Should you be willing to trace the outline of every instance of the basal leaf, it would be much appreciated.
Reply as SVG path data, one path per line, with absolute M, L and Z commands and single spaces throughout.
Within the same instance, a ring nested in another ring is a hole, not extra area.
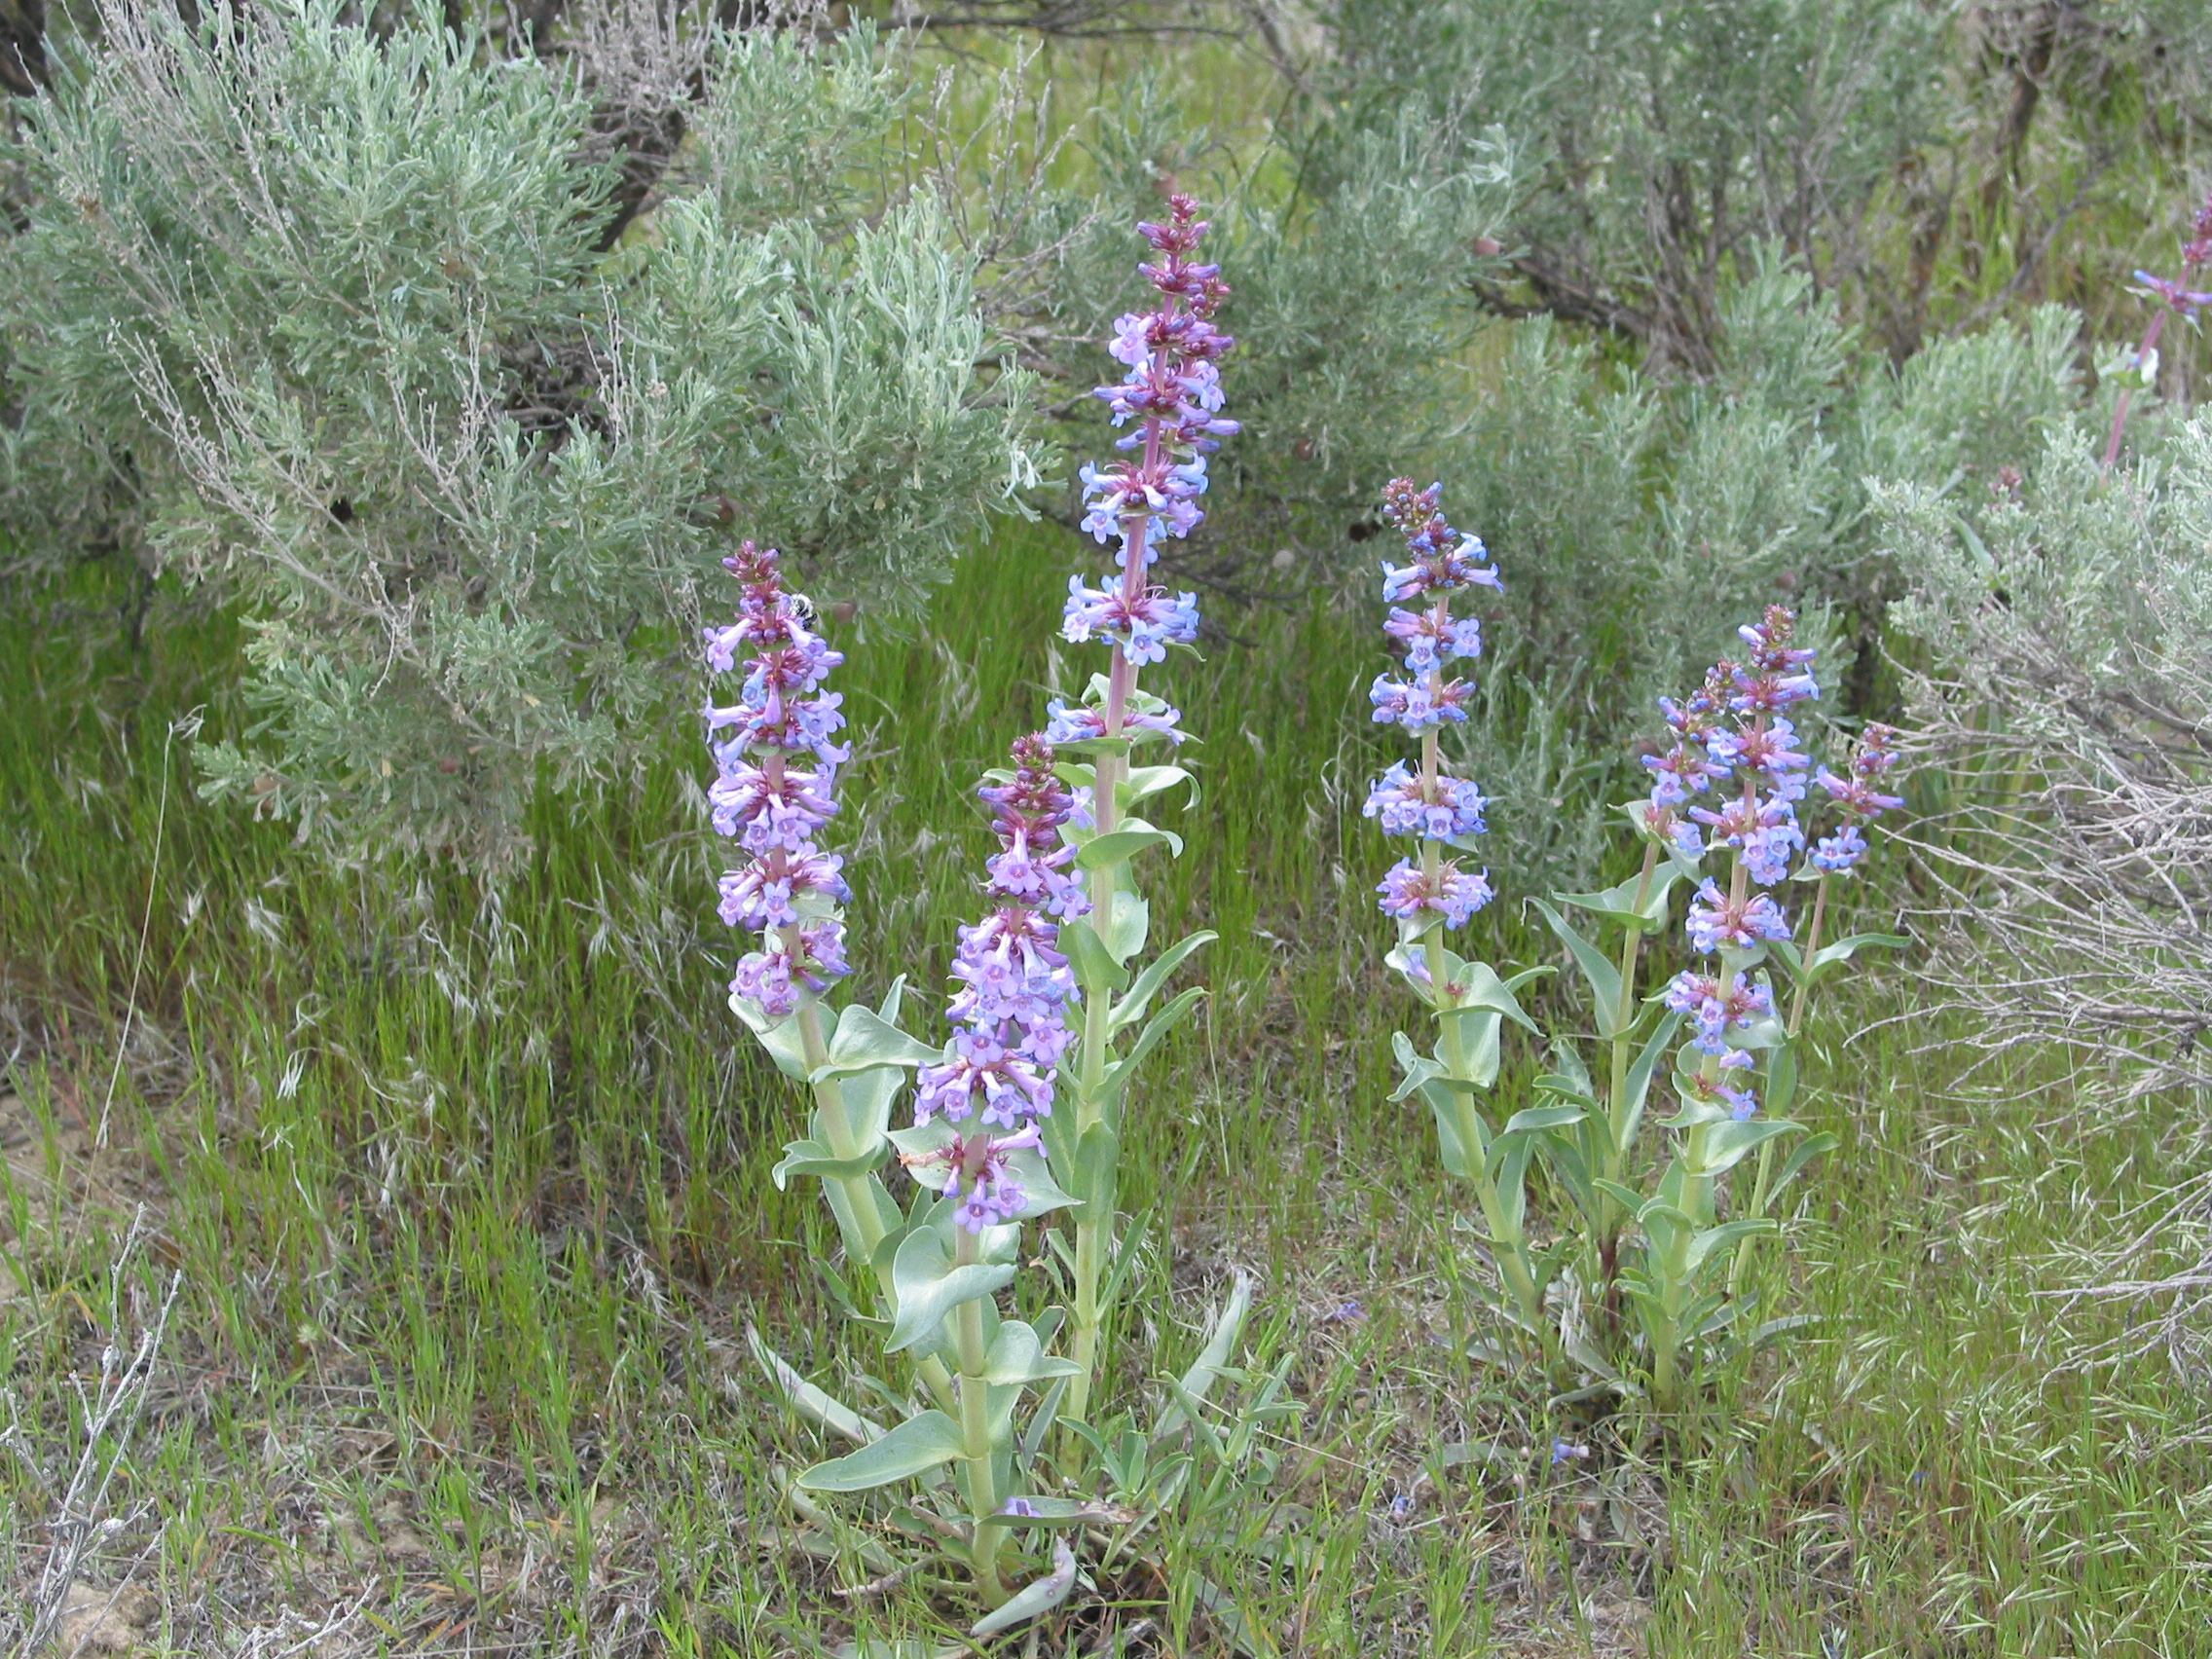
M 809 1467 L 797 1476 L 796 1486 L 815 1492 L 861 1492 L 915 1477 L 942 1463 L 963 1457 L 966 1449 L 959 1426 L 943 1411 L 930 1410 L 919 1413 L 855 1452 Z

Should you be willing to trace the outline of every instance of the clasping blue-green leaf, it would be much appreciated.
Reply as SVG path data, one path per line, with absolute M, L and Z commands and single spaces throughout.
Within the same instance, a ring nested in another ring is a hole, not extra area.
M 829 1045 L 829 1061 L 810 1075 L 808 1082 L 818 1084 L 836 1078 L 886 1067 L 908 1068 L 939 1062 L 942 1052 L 899 1030 L 866 1006 L 856 1005 L 843 1010 Z
M 1598 1036 L 1608 1041 L 1622 1033 L 1619 1012 L 1621 981 L 1619 969 L 1572 927 L 1553 904 L 1538 899 L 1534 903 L 1558 937 L 1567 947 L 1576 966 L 1592 990 Z
M 1119 1030 L 1142 1017 L 1148 1005 L 1176 968 L 1196 950 L 1217 939 L 1218 935 L 1210 930 L 1201 930 L 1187 937 L 1166 950 L 1137 976 L 1109 1017 L 1109 1030 Z
M 955 1263 L 938 1225 L 917 1226 L 900 1244 L 892 1268 L 892 1284 L 899 1306 L 886 1349 L 897 1352 L 933 1335 L 947 1312 L 964 1302 L 991 1295 L 1013 1279 L 1016 1270 L 1013 1264 Z
M 1092 837 L 1081 843 L 1076 861 L 1079 867 L 1089 870 L 1112 867 L 1154 846 L 1166 845 L 1179 856 L 1181 849 L 1181 838 L 1170 832 L 1149 828 L 1124 828 Z
M 843 1456 L 813 1465 L 799 1474 L 795 1484 L 808 1492 L 862 1492 L 917 1476 L 944 1462 L 964 1457 L 966 1450 L 960 1427 L 942 1411 L 927 1410 L 891 1428 L 882 1437 Z

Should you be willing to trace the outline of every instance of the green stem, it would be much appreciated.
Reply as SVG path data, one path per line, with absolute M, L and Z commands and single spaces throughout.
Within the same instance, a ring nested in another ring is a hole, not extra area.
M 1615 1011 L 1615 1035 L 1611 1042 L 1607 1117 L 1610 1129 L 1604 1162 L 1604 1176 L 1613 1182 L 1621 1181 L 1629 1151 L 1628 1078 L 1634 1045 L 1631 1032 L 1636 1006 L 1636 976 L 1644 930 L 1633 924 L 1627 928 L 1619 965 L 1620 986 Z M 1612 1246 L 1626 1219 L 1611 1197 L 1601 1194 L 1599 1238 L 1604 1259 L 1612 1259 Z M 1632 908 L 1641 914 L 1648 898 L 1658 855 L 1656 843 L 1647 843 Z
M 1800 959 L 1801 965 L 1786 1033 L 1793 1041 L 1800 1031 L 1805 1011 L 1813 959 L 1819 949 L 1831 880 L 1825 872 L 1818 881 L 1816 902 Z
M 1070 1380 L 1060 1415 L 1074 1421 L 1087 1421 L 1094 1378 L 1104 1356 L 1104 1325 L 1109 1312 L 1101 1293 L 1105 1264 L 1111 1258 L 1117 1218 L 1087 1203 L 1076 1212 L 1074 1283 L 1070 1315 L 1071 1360 L 1081 1368 Z M 1075 1140 L 1104 1119 L 1105 1072 L 1112 1056 L 1109 1027 L 1113 991 L 1106 983 L 1084 980 L 1085 1021 L 1080 1047 L 1081 1068 L 1075 1110 Z M 1092 815 L 1096 834 L 1113 833 L 1121 825 L 1120 786 L 1127 763 L 1123 756 L 1101 753 L 1093 765 Z M 1129 693 L 1134 689 L 1135 670 L 1117 645 L 1111 662 L 1105 724 L 1109 736 L 1122 734 Z M 1089 871 L 1088 883 L 1093 926 L 1103 931 L 1115 913 L 1120 873 L 1111 867 Z M 1061 1429 L 1060 1461 L 1065 1473 L 1079 1475 L 1087 1444 L 1070 1428 Z M 1141 536 L 1134 545 L 1132 562 L 1141 565 Z
M 973 1519 L 972 1563 L 977 1589 L 989 1606 L 1002 1605 L 1009 1597 L 997 1565 L 1006 1530 L 997 1518 L 998 1498 L 995 1488 L 994 1453 L 989 1430 L 989 1385 L 984 1380 L 986 1358 L 981 1299 L 963 1302 L 955 1314 L 960 1375 L 958 1392 L 970 1508 Z M 963 1267 L 976 1264 L 978 1253 L 978 1237 L 962 1227 L 957 1230 L 956 1264 Z
M 1536 1334 L 1548 1355 L 1553 1346 L 1550 1328 L 1543 1316 L 1541 1292 L 1528 1259 L 1525 1228 L 1511 1223 L 1488 1165 L 1489 1135 L 1476 1107 L 1471 1088 L 1455 1088 L 1452 1092 L 1459 1139 L 1474 1162 L 1473 1185 L 1500 1272 L 1529 1328 Z M 1439 1010 L 1442 1056 L 1449 1078 L 1471 1083 L 1470 1068 L 1457 1022 Z M 1446 983 L 1441 926 L 1430 931 L 1423 944 L 1432 987 L 1440 988 Z M 1434 841 L 1424 849 L 1424 862 L 1435 863 L 1439 858 Z

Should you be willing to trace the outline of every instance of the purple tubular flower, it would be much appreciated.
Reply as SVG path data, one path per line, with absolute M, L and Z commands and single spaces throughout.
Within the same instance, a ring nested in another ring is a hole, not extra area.
M 1129 661 L 1140 664 L 1164 660 L 1166 645 L 1195 643 L 1198 619 L 1195 594 L 1187 592 L 1171 597 L 1163 588 L 1148 587 L 1131 596 L 1121 586 L 1093 590 L 1072 575 L 1063 611 L 1063 637 L 1075 644 L 1100 639 L 1121 645 Z
M 1834 833 L 1819 838 L 1811 854 L 1812 863 L 1823 871 L 1838 873 L 1851 869 L 1868 850 L 1868 844 L 1856 825 L 1846 825 Z
M 1711 829 L 1710 844 L 1740 851 L 1751 879 L 1762 886 L 1773 886 L 1788 876 L 1789 857 L 1805 844 L 1791 796 L 1779 793 L 1762 799 L 1749 794 L 1728 799 L 1717 811 L 1694 807 L 1688 816 Z
M 1788 719 L 1773 716 L 1749 727 L 1737 729 L 1721 728 L 1711 732 L 1705 744 L 1712 760 L 1732 771 L 1755 773 L 1771 783 L 1780 783 L 1810 765 L 1810 756 L 1789 748 L 1795 737 L 1794 727 Z
M 1030 1122 L 1009 1135 L 957 1136 L 939 1152 L 921 1155 L 901 1154 L 902 1162 L 917 1182 L 948 1198 L 962 1199 L 954 1217 L 958 1224 L 974 1234 L 1018 1219 L 1028 1198 L 1012 1168 L 1007 1155 L 1019 1150 L 1034 1150 L 1043 1144 L 1037 1126 Z
M 1722 893 L 1712 879 L 1704 880 L 1688 913 L 1687 928 L 1693 947 L 1703 954 L 1724 948 L 1747 951 L 1762 941 L 1789 940 L 1790 928 L 1778 903 L 1766 894 L 1752 894 L 1739 902 Z
M 1049 726 L 1043 735 L 1047 742 L 1057 745 L 1099 738 L 1107 735 L 1104 712 L 1086 705 L 1070 706 L 1055 698 L 1048 704 Z M 1123 728 L 1124 734 L 1133 731 L 1157 731 L 1178 745 L 1188 736 L 1180 728 L 1180 712 L 1172 708 L 1162 708 L 1154 714 L 1131 710 L 1124 714 Z M 1084 817 L 1075 821 L 1080 828 L 1089 828 L 1088 800 L 1084 801 Z
M 760 945 L 738 962 L 729 989 L 772 1018 L 794 1014 L 804 995 L 820 995 L 850 970 L 843 957 L 843 925 L 834 905 L 850 900 L 840 859 L 820 849 L 812 838 L 836 815 L 835 773 L 848 752 L 832 740 L 844 723 L 838 694 L 822 689 L 826 677 L 845 659 L 810 630 L 804 605 L 784 590 L 777 553 L 748 540 L 723 565 L 742 584 L 736 620 L 705 631 L 705 658 L 712 672 L 744 674 L 736 703 L 704 710 L 718 773 L 708 790 L 713 826 L 751 856 L 746 866 L 721 876 L 719 912 L 726 923 L 762 934 Z M 812 770 L 792 764 L 801 755 L 812 756 Z
M 1738 972 L 1725 993 L 1715 977 L 1687 970 L 1671 982 L 1665 994 L 1666 1007 L 1689 1014 L 1695 1045 L 1708 1053 L 1722 1054 L 1733 1051 L 1725 1034 L 1731 1029 L 1748 1028 L 1755 1018 L 1772 1013 L 1772 998 L 1770 990 Z
M 1642 756 L 1641 764 L 1654 775 L 1650 798 L 1656 806 L 1675 806 L 1686 803 L 1692 793 L 1705 793 L 1714 780 L 1727 778 L 1730 769 L 1702 754 L 1689 742 L 1681 741 L 1666 754 Z
M 2189 290 L 2184 282 L 2157 276 L 2139 268 L 2133 274 L 2135 280 L 2186 317 L 2193 317 L 2199 309 L 2212 303 L 2212 294 Z
M 1369 689 L 1376 722 L 1394 722 L 1415 733 L 1449 723 L 1464 722 L 1468 717 L 1466 705 L 1474 690 L 1472 682 L 1458 680 L 1438 683 L 1440 676 L 1433 674 L 1425 681 L 1394 682 L 1386 675 L 1379 676 Z
M 1034 1121 L 1051 1115 L 1057 1065 L 1072 1039 L 1065 1011 L 1081 995 L 1067 958 L 1057 947 L 1058 918 L 1081 916 L 1090 907 L 1081 886 L 1067 871 L 1076 851 L 1059 834 L 1075 814 L 1075 797 L 1053 771 L 1053 751 L 1040 733 L 1015 741 L 1013 772 L 983 786 L 977 793 L 991 807 L 1001 851 L 987 862 L 984 892 L 995 906 L 981 922 L 961 928 L 952 977 L 960 987 L 946 1011 L 956 1026 L 942 1061 L 920 1068 L 915 1104 L 917 1124 L 940 1116 L 1011 1131 L 995 1139 L 985 1132 L 955 1141 L 941 1191 L 948 1197 L 967 1195 L 957 1219 L 974 1232 L 1014 1218 L 1023 1206 L 1022 1191 L 1002 1161 L 1004 1152 L 1039 1145 Z
M 1463 872 L 1453 860 L 1444 862 L 1435 876 L 1409 861 L 1400 861 L 1378 885 L 1382 911 L 1398 920 L 1412 920 L 1429 911 L 1441 917 L 1445 927 L 1456 929 L 1494 897 L 1486 870 L 1478 873 Z
M 1395 762 L 1373 786 L 1363 814 L 1378 820 L 1384 834 L 1415 835 L 1441 840 L 1485 833 L 1488 828 L 1483 815 L 1488 803 L 1474 784 L 1466 780 L 1439 777 L 1433 793 L 1401 762 Z

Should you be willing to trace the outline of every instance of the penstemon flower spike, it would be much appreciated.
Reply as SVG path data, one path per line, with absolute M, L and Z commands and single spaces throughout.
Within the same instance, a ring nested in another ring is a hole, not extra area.
M 851 1103 L 843 1083 L 815 1077 L 830 1060 L 831 1036 L 822 999 L 833 981 L 847 975 L 841 904 L 851 899 L 839 857 L 822 850 L 815 838 L 837 816 L 836 774 L 849 753 L 834 740 L 844 723 L 840 695 L 824 684 L 844 658 L 811 629 L 808 607 L 785 588 L 778 553 L 748 540 L 723 565 L 740 583 L 738 612 L 731 624 L 705 630 L 707 667 L 717 674 L 743 674 L 735 702 L 704 711 L 717 772 L 708 792 L 714 828 L 751 856 L 745 866 L 722 875 L 720 914 L 726 924 L 757 932 L 759 945 L 740 959 L 730 984 L 730 1004 L 789 1076 L 813 1087 L 817 1101 L 813 1141 L 797 1143 L 776 1172 L 779 1186 L 793 1172 L 821 1175 L 851 1262 L 865 1270 L 898 1213 L 871 1173 L 890 1154 L 882 1135 L 889 1100 Z M 885 1016 L 895 1021 L 897 991 Z
M 847 973 L 841 904 L 851 899 L 840 861 L 815 839 L 837 818 L 836 774 L 848 752 L 834 740 L 843 723 L 839 697 L 823 683 L 843 659 L 812 628 L 808 605 L 784 586 L 779 555 L 749 540 L 723 564 L 741 585 L 736 619 L 705 633 L 705 661 L 712 674 L 742 676 L 734 702 L 705 708 L 709 746 L 718 769 L 707 793 L 714 827 L 750 856 L 720 879 L 721 918 L 758 934 L 757 945 L 738 961 L 728 1003 L 784 1074 L 808 1089 L 813 1101 L 808 1136 L 789 1142 L 772 1177 L 781 1188 L 794 1175 L 818 1178 L 837 1226 L 854 1282 L 838 1287 L 850 1299 L 872 1293 L 873 1316 L 889 1321 L 899 1307 L 889 1269 L 908 1224 L 877 1173 L 894 1155 L 888 1119 L 906 1071 L 940 1056 L 897 1028 L 903 988 L 895 983 L 879 1012 L 857 1006 L 836 1010 L 823 999 Z M 861 1420 L 810 1385 L 756 1338 L 756 1353 L 775 1386 L 833 1429 Z M 923 1352 L 914 1368 L 921 1384 L 942 1405 L 954 1402 L 953 1373 L 936 1352 Z
M 1018 1223 L 1070 1201 L 1051 1177 L 1040 1126 L 1053 1112 L 1058 1064 L 1071 1040 L 1065 1012 L 1081 995 L 1058 942 L 1061 920 L 1085 914 L 1088 900 L 1066 871 L 1076 850 L 1062 836 L 1077 805 L 1040 733 L 1014 743 L 1013 771 L 993 774 L 977 793 L 991 807 L 1001 850 L 986 863 L 987 916 L 961 929 L 952 977 L 959 988 L 946 1011 L 955 1028 L 940 1058 L 921 1068 L 911 1127 L 891 1132 L 902 1163 L 920 1188 L 939 1195 L 899 1246 L 892 1272 L 899 1305 L 891 1346 L 942 1346 L 954 1367 L 954 1411 L 922 1413 L 893 1433 L 958 1445 L 959 1478 L 968 1505 L 968 1558 L 983 1599 L 994 1608 L 1008 1600 L 1000 1564 L 1012 1518 L 1036 1519 L 1052 1500 L 1017 1495 L 1014 1424 L 1006 1389 L 1036 1388 L 1074 1372 L 1072 1363 L 1044 1357 L 1040 1333 L 997 1313 L 995 1292 L 1014 1276 Z M 807 1472 L 800 1482 L 841 1491 L 854 1473 L 875 1474 L 881 1456 L 873 1447 Z
M 1510 1300 L 1501 1310 L 1528 1335 L 1550 1347 L 1543 1309 L 1544 1269 L 1532 1256 L 1526 1232 L 1524 1175 L 1533 1145 L 1526 1128 L 1496 1124 L 1477 1100 L 1496 1080 L 1500 1026 L 1505 1017 L 1528 1023 L 1512 993 L 1529 976 L 1502 982 L 1489 967 L 1456 956 L 1444 939 L 1493 899 L 1487 870 L 1470 871 L 1444 850 L 1470 851 L 1486 829 L 1484 796 L 1473 783 L 1445 773 L 1438 741 L 1443 724 L 1464 721 L 1474 686 L 1451 666 L 1481 653 L 1480 620 L 1453 614 L 1454 596 L 1477 587 L 1502 587 L 1479 538 L 1456 532 L 1439 512 L 1440 485 L 1421 489 L 1398 477 L 1383 492 L 1383 513 L 1406 539 L 1409 563 L 1383 566 L 1382 598 L 1393 607 L 1382 628 L 1404 650 L 1403 680 L 1381 674 L 1369 688 L 1375 721 L 1398 725 L 1421 742 L 1418 776 L 1397 761 L 1373 785 L 1363 811 L 1388 834 L 1419 837 L 1419 859 L 1401 859 L 1378 884 L 1381 908 L 1398 924 L 1398 943 L 1387 959 L 1436 1014 L 1440 1042 L 1435 1055 L 1422 1056 L 1403 1032 L 1392 1039 L 1404 1081 L 1394 1099 L 1419 1093 L 1434 1113 L 1447 1170 L 1473 1185 L 1494 1261 Z
M 1498 1038 L 1506 1019 L 1535 1031 L 1513 993 L 1543 967 L 1508 978 L 1450 952 L 1442 940 L 1490 892 L 1445 852 L 1470 850 L 1484 808 L 1478 792 L 1442 771 L 1435 733 L 1464 715 L 1469 695 L 1447 665 L 1476 652 L 1479 637 L 1451 613 L 1450 594 L 1495 578 L 1480 548 L 1435 515 L 1435 493 L 1392 483 L 1388 507 L 1416 557 L 1407 568 L 1385 567 L 1385 598 L 1422 604 L 1393 610 L 1387 629 L 1407 645 L 1406 675 L 1380 677 L 1370 692 L 1377 717 L 1423 737 L 1419 774 L 1396 763 L 1375 784 L 1366 810 L 1387 831 L 1423 837 L 1421 861 L 1402 860 L 1379 888 L 1402 934 L 1390 960 L 1438 1014 L 1445 1042 L 1432 1057 L 1397 1035 L 1401 1099 L 1419 1093 L 1434 1111 L 1447 1167 L 1475 1186 L 1504 1294 L 1493 1307 L 1504 1323 L 1537 1338 L 1553 1381 L 1573 1396 L 1611 1389 L 1670 1412 L 1683 1400 L 1699 1345 L 1729 1335 L 1740 1352 L 1774 1329 L 1747 1319 L 1751 1242 L 1777 1230 L 1769 1209 L 1811 1160 L 1836 1143 L 1782 1117 L 1797 1090 L 1794 1048 L 1810 989 L 1865 947 L 1906 942 L 1881 934 L 1822 942 L 1832 882 L 1850 877 L 1868 851 L 1863 826 L 1902 802 L 1883 790 L 1895 760 L 1894 733 L 1869 725 L 1840 773 L 1814 766 L 1789 711 L 1820 693 L 1791 613 L 1779 606 L 1741 632 L 1745 660 L 1716 664 L 1690 697 L 1659 701 L 1674 741 L 1645 759 L 1650 794 L 1623 809 L 1645 844 L 1640 871 L 1611 888 L 1536 902 L 1588 991 L 1604 1070 L 1586 1064 L 1576 1035 L 1553 1033 L 1531 1105 L 1497 1123 L 1475 1103 L 1498 1075 Z M 1642 940 L 1669 925 L 1671 892 L 1686 880 L 1695 892 L 1682 923 L 1697 963 L 1647 999 L 1638 993 Z M 1647 1104 L 1669 1049 L 1686 1034 L 1674 1055 L 1670 1150 L 1649 1191 L 1634 1187 Z M 1540 1158 L 1578 1212 L 1544 1250 L 1531 1249 L 1525 1223 L 1526 1172 Z M 1787 881 L 1816 885 L 1802 948 L 1777 890 Z M 1718 1201 L 1731 1171 L 1756 1153 L 1756 1180 Z M 1786 1025 L 1769 967 L 1795 984 Z M 1591 925 L 1621 930 L 1616 953 L 1590 938 Z M 1503 1359 L 1514 1346 L 1476 1340 L 1469 1351 Z M 1814 810 L 1834 815 L 1826 834 L 1807 829 Z
M 1134 425 L 1116 444 L 1127 459 L 1081 471 L 1088 502 L 1084 526 L 1100 543 L 1116 541 L 1118 573 L 1093 586 L 1071 576 L 1061 631 L 1069 642 L 1106 644 L 1110 662 L 1081 702 L 1053 701 L 1046 738 L 1065 752 L 1092 756 L 1062 770 L 1088 802 L 1088 822 L 1076 830 L 1090 912 L 1064 931 L 1084 1001 L 1071 1112 L 1055 1116 L 1046 1132 L 1078 1198 L 1072 1250 L 1055 1238 L 1071 1277 L 1071 1353 L 1078 1368 L 1065 1400 L 1062 1457 L 1071 1467 L 1085 1456 L 1077 1426 L 1088 1422 L 1093 1380 L 1105 1363 L 1105 1332 L 1138 1239 L 1118 1237 L 1116 1210 L 1122 1115 L 1131 1069 L 1202 994 L 1189 988 L 1154 1014 L 1124 1051 L 1117 1038 L 1141 1018 L 1172 969 L 1215 935 L 1205 931 L 1180 941 L 1133 977 L 1128 966 L 1145 946 L 1150 913 L 1134 880 L 1131 860 L 1156 845 L 1180 851 L 1180 841 L 1130 814 L 1137 802 L 1189 780 L 1177 765 L 1131 766 L 1136 746 L 1185 741 L 1177 710 L 1138 689 L 1140 669 L 1196 641 L 1198 617 L 1195 594 L 1172 594 L 1150 579 L 1163 538 L 1186 536 L 1201 521 L 1207 457 L 1238 424 L 1223 416 L 1218 363 L 1235 344 L 1212 321 L 1228 291 L 1216 268 L 1194 258 L 1208 229 L 1190 198 L 1175 195 L 1164 222 L 1138 225 L 1158 259 L 1139 268 L 1160 295 L 1155 309 L 1119 318 L 1109 351 L 1128 370 L 1121 383 L 1096 389 L 1117 427 Z

